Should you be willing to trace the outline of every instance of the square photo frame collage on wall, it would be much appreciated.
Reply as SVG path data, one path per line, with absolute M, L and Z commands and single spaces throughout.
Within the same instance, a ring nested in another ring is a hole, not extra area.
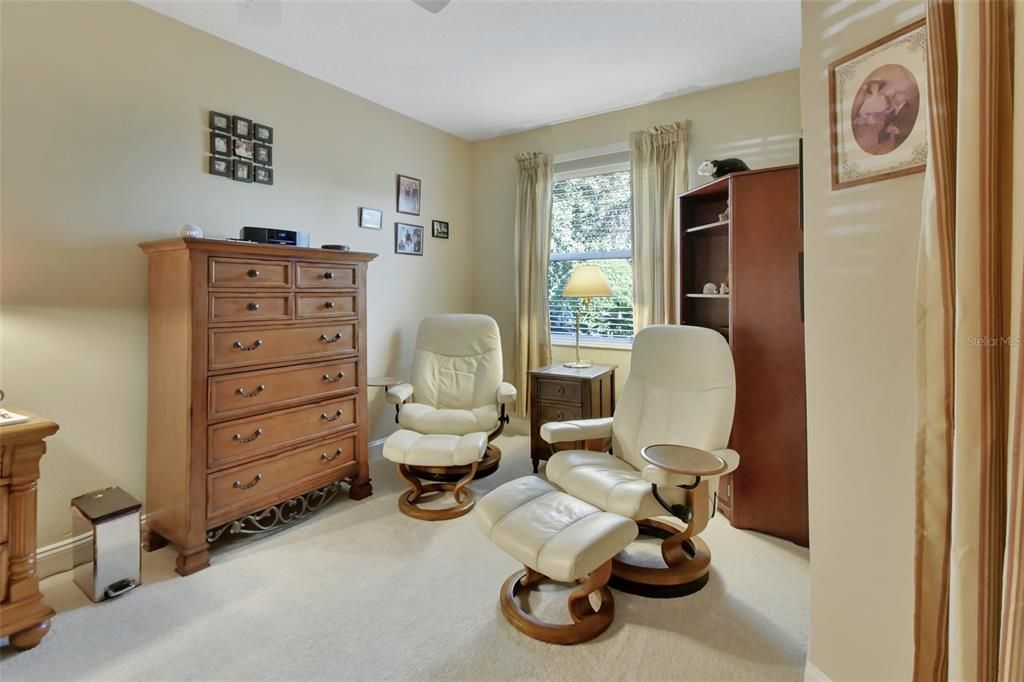
M 231 178 L 239 182 L 274 185 L 273 155 L 274 132 L 272 127 L 245 117 L 225 114 L 211 110 L 209 114 L 209 174 Z

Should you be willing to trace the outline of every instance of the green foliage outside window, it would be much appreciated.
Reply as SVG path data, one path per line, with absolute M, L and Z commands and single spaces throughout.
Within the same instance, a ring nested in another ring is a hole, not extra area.
M 584 262 L 598 266 L 608 280 L 615 295 L 611 297 L 592 299 L 589 308 L 581 317 L 581 336 L 600 339 L 627 341 L 633 337 L 632 302 L 633 283 L 632 278 L 630 212 L 630 179 L 628 170 L 557 181 L 553 189 L 552 235 L 552 255 L 549 271 L 549 300 L 552 335 L 575 335 L 575 312 L 581 303 L 581 299 L 565 299 L 560 296 L 575 266 Z

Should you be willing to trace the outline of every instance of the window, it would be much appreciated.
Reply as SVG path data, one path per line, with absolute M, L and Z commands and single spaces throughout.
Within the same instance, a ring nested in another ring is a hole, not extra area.
M 561 295 L 575 266 L 584 262 L 597 265 L 608 280 L 614 293 L 613 297 L 592 299 L 588 310 L 581 313 L 581 340 L 629 344 L 633 338 L 631 223 L 631 194 L 629 169 L 621 166 L 557 176 L 553 186 L 552 239 L 549 273 L 549 302 L 552 341 L 575 341 L 575 314 L 581 303 L 581 299 L 565 299 Z

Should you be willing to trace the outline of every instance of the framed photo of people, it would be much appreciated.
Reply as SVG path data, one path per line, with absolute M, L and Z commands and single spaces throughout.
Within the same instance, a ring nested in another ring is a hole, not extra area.
M 829 67 L 829 77 L 832 189 L 839 189 L 924 171 L 928 153 L 927 120 L 927 31 L 925 21 L 921 19 L 881 38 L 833 62 Z
M 395 254 L 412 255 L 423 256 L 423 246 L 424 230 L 423 226 L 395 222 Z

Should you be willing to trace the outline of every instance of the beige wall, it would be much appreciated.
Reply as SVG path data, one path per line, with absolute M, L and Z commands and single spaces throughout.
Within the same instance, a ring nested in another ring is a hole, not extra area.
M 841 2 L 803 2 L 802 47 L 803 124 L 805 133 L 805 195 L 806 337 L 811 555 L 811 663 L 833 680 L 909 679 L 911 674 L 913 593 L 914 369 L 915 270 L 923 175 L 915 175 L 838 191 L 830 189 L 829 164 L 827 64 L 922 15 L 920 2 Z
M 473 144 L 473 214 L 474 233 L 473 310 L 494 316 L 501 327 L 509 369 L 514 338 L 514 273 L 513 260 L 515 191 L 517 170 L 514 155 L 521 152 L 538 151 L 559 154 L 626 143 L 630 132 L 687 118 L 692 121 L 689 160 L 691 186 L 707 181 L 695 174 L 701 160 L 741 157 L 754 169 L 796 162 L 799 133 L 799 73 L 792 71 L 555 125 Z M 624 381 L 629 369 L 629 351 L 595 349 L 586 353 L 589 360 L 619 365 L 617 383 Z M 556 347 L 553 352 L 555 360 L 568 360 L 575 350 Z
M 2 357 L 0 382 L 10 406 L 21 406 L 58 420 L 62 426 L 43 461 L 39 539 L 42 546 L 68 536 L 68 500 L 95 487 L 117 484 L 140 496 L 144 488 L 146 402 L 146 260 L 136 243 L 174 235 L 181 223 L 197 223 L 211 235 L 235 235 L 242 224 L 285 226 L 310 231 L 313 244 L 339 242 L 382 254 L 369 268 L 369 372 L 406 374 L 417 322 L 424 314 L 470 309 L 470 144 L 155 13 L 128 3 L 2 3 Z M 240 184 L 205 173 L 206 109 L 249 116 L 275 126 L 275 186 Z M 394 188 L 396 171 L 423 179 L 423 212 L 417 224 L 439 217 L 452 222 L 452 240 L 426 239 L 424 258 L 393 254 Z M 370 391 L 374 438 L 388 434 L 394 426 L 376 388 Z M 383 231 L 357 229 L 356 210 L 360 204 L 384 209 Z

